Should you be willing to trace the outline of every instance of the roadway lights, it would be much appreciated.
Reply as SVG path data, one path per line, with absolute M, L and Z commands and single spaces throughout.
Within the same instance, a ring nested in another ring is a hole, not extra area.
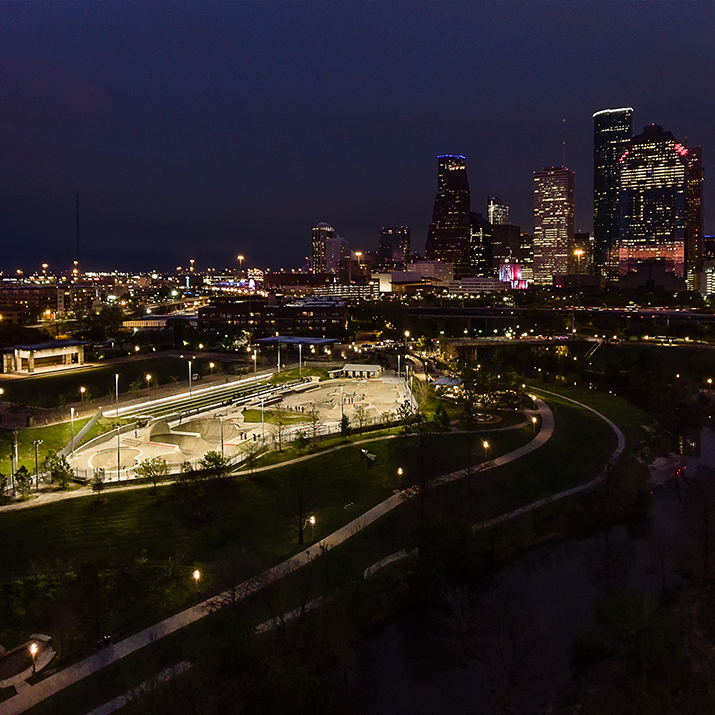
M 316 517 L 312 515 L 308 518 L 308 522 L 311 526 L 311 541 L 314 541 L 314 529 L 316 522 Z
M 490 444 L 487 440 L 483 441 L 482 445 L 484 449 L 484 459 L 486 463 L 486 461 L 488 456 L 488 452 L 490 447 Z
M 150 383 L 152 376 L 151 374 L 146 374 L 145 378 L 146 380 L 147 385 L 147 389 L 151 388 L 150 387 Z
M 192 578 L 194 579 L 195 585 L 195 593 L 197 600 L 198 598 L 198 587 L 199 581 L 201 577 L 201 572 L 197 569 L 195 570 L 194 570 L 192 574 Z
M 85 395 L 86 389 L 83 385 L 79 388 L 81 396 L 81 401 L 83 400 Z
M 533 415 L 531 419 L 533 428 L 533 433 L 535 434 L 536 431 L 537 417 Z
M 36 656 L 38 652 L 39 648 L 37 643 L 33 642 L 29 647 L 29 651 L 32 657 L 33 669 L 33 675 L 37 674 L 36 673 Z

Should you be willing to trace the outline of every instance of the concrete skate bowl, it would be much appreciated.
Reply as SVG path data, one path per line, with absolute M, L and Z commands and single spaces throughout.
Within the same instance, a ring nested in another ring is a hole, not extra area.
M 118 459 L 117 449 L 108 449 L 100 451 L 93 455 L 89 462 L 90 467 L 98 469 L 112 470 L 116 471 Z M 125 469 L 134 467 L 141 452 L 137 449 L 122 447 L 119 455 L 121 468 Z
M 175 445 L 186 458 L 201 458 L 207 451 L 220 449 L 221 441 L 221 426 L 219 420 L 207 419 L 193 419 L 176 426 L 170 432 L 166 422 L 160 421 L 153 426 L 150 435 L 150 442 Z M 224 422 L 223 427 L 224 444 L 238 435 L 239 431 L 231 422 Z

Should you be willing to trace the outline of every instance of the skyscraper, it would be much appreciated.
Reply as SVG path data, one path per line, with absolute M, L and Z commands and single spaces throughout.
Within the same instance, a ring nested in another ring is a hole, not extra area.
M 326 243 L 327 239 L 337 237 L 336 230 L 326 223 L 320 223 L 312 229 L 312 269 L 314 273 L 322 273 L 326 272 L 327 268 L 326 258 L 327 254 Z
M 617 252 L 619 237 L 620 166 L 619 160 L 627 148 L 632 135 L 633 108 L 603 109 L 593 115 L 594 125 L 594 219 L 595 261 L 598 271 L 607 278 L 614 280 L 618 278 L 618 256 Z
M 488 197 L 488 219 L 491 225 L 498 225 L 506 223 L 509 221 L 509 207 L 497 197 Z
M 551 284 L 554 275 L 568 273 L 569 254 L 573 241 L 574 232 L 575 188 L 575 174 L 566 167 L 551 167 L 534 173 L 534 213 L 533 264 L 534 282 L 538 284 Z
M 703 193 L 704 171 L 702 160 L 702 147 L 697 147 L 688 147 L 687 211 L 686 226 L 687 235 L 686 254 L 686 285 L 689 290 L 700 290 L 700 276 L 703 266 L 704 254 Z
M 632 139 L 620 159 L 620 216 L 619 273 L 621 277 L 638 270 L 638 264 L 657 264 L 677 278 L 685 278 L 685 261 L 687 204 L 688 150 L 676 140 L 672 133 L 664 131 L 661 126 L 653 124 L 645 127 L 643 133 Z
M 389 270 L 397 268 L 402 269 L 410 262 L 411 244 L 411 232 L 409 228 L 404 226 L 397 227 L 383 227 L 380 232 L 378 244 L 378 264 L 382 269 Z
M 455 277 L 462 277 L 470 272 L 470 196 L 465 157 L 460 155 L 439 155 L 438 160 L 438 187 L 433 210 L 432 221 L 429 227 L 425 253 L 427 260 L 437 260 L 455 265 Z

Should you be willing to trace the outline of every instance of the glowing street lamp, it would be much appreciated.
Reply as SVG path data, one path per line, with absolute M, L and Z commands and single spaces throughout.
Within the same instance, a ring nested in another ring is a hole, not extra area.
M 209 363 L 210 370 L 210 374 L 212 377 L 213 373 L 213 370 L 215 366 L 216 365 L 212 362 Z
M 147 385 L 147 389 L 149 389 L 150 388 L 151 374 L 146 374 L 145 378 L 146 380 Z
M 119 390 L 119 374 L 115 374 L 115 406 L 116 404 L 115 416 L 118 417 Z
M 36 656 L 38 652 L 39 648 L 36 642 L 33 642 L 29 647 L 29 651 L 32 657 L 33 669 L 33 675 L 36 675 Z
M 38 454 L 38 446 L 43 443 L 43 439 L 38 439 L 31 442 L 35 448 L 35 462 L 36 470 L 35 468 L 36 486 L 36 491 L 39 491 L 39 477 Z
M 490 448 L 490 444 L 487 440 L 483 441 L 482 445 L 484 449 L 484 460 L 486 463 L 488 456 L 488 452 Z
M 70 408 L 71 412 L 71 456 L 74 456 L 74 419 L 75 409 L 72 407 Z
M 81 402 L 82 400 L 83 402 L 86 390 L 86 389 L 83 385 L 79 388 L 81 396 Z
M 311 515 L 308 520 L 311 526 L 311 541 L 314 541 L 314 529 L 316 521 L 315 516 Z
M 189 386 L 189 390 L 190 398 L 192 395 L 192 361 L 188 359 L 188 374 Z
M 194 579 L 195 585 L 195 593 L 197 600 L 198 598 L 198 587 L 199 581 L 201 577 L 201 572 L 197 569 L 195 570 L 194 570 L 192 574 L 192 578 Z
M 256 376 L 257 372 L 257 352 L 258 351 L 254 350 L 252 357 L 254 364 L 254 377 Z
M 245 257 L 243 255 L 239 255 L 238 254 L 237 259 L 239 262 L 239 270 L 242 271 L 242 264 L 244 260 Z
M 535 434 L 536 432 L 537 418 L 536 416 L 532 416 L 531 418 L 533 429 L 533 433 Z

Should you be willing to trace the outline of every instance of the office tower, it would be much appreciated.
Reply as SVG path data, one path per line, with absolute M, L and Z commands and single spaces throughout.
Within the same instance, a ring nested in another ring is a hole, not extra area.
M 715 260 L 715 235 L 707 235 L 703 237 L 703 259 L 709 261 Z
M 380 232 L 378 244 L 378 264 L 382 270 L 402 269 L 410 262 L 411 242 L 411 232 L 409 228 L 404 226 L 398 227 L 383 227 Z
M 519 253 L 520 257 L 521 270 L 522 280 L 533 281 L 533 235 L 526 232 L 521 232 L 520 237 L 520 249 Z
M 492 265 L 493 261 L 492 247 L 493 237 L 492 232 L 494 227 L 484 217 L 481 213 L 470 212 L 470 244 L 469 255 L 470 269 L 469 274 L 476 276 L 489 276 L 493 275 Z
M 632 135 L 633 108 L 604 109 L 593 114 L 594 126 L 594 219 L 595 261 L 598 271 L 608 279 L 615 280 L 618 276 L 618 258 L 620 195 L 620 168 L 619 161 L 627 148 Z
M 325 267 L 324 272 L 335 274 L 340 272 L 341 261 L 349 261 L 352 255 L 350 243 L 345 239 L 339 236 L 335 236 L 325 239 Z
M 686 247 L 686 285 L 689 290 L 700 290 L 700 277 L 703 265 L 704 246 L 703 241 L 704 236 L 703 215 L 703 193 L 704 171 L 702 160 L 702 147 L 687 147 L 688 170 L 687 187 L 687 206 L 686 229 L 687 240 Z
M 658 125 L 653 124 L 645 127 L 644 132 L 630 141 L 620 160 L 620 215 L 619 274 L 621 278 L 637 270 L 640 264 L 657 265 L 672 277 L 683 279 L 685 274 L 685 248 L 686 238 L 688 150 L 676 141 L 675 137 Z
M 455 265 L 455 278 L 467 275 L 470 269 L 470 237 L 471 231 L 470 196 L 465 157 L 460 155 L 439 155 L 438 160 L 438 187 L 433 210 L 432 221 L 429 227 L 425 255 L 428 260 L 437 260 Z
M 570 264 L 569 275 L 594 275 L 594 254 L 595 242 L 592 234 L 587 232 L 575 232 L 573 243 L 569 258 Z
M 497 225 L 507 223 L 509 219 L 509 207 L 505 204 L 497 197 L 488 197 L 488 219 L 490 224 Z
M 492 226 L 492 265 L 495 270 L 499 269 L 500 264 L 519 262 L 520 256 L 521 232 L 519 226 L 507 222 Z
M 568 274 L 568 264 L 569 250 L 573 243 L 574 227 L 574 212 L 575 174 L 566 167 L 551 167 L 534 173 L 534 215 L 533 262 L 534 282 L 538 284 L 551 284 L 554 275 Z
M 312 229 L 312 269 L 314 273 L 323 273 L 327 271 L 326 256 L 326 243 L 327 239 L 336 237 L 335 229 L 326 223 L 320 223 Z

